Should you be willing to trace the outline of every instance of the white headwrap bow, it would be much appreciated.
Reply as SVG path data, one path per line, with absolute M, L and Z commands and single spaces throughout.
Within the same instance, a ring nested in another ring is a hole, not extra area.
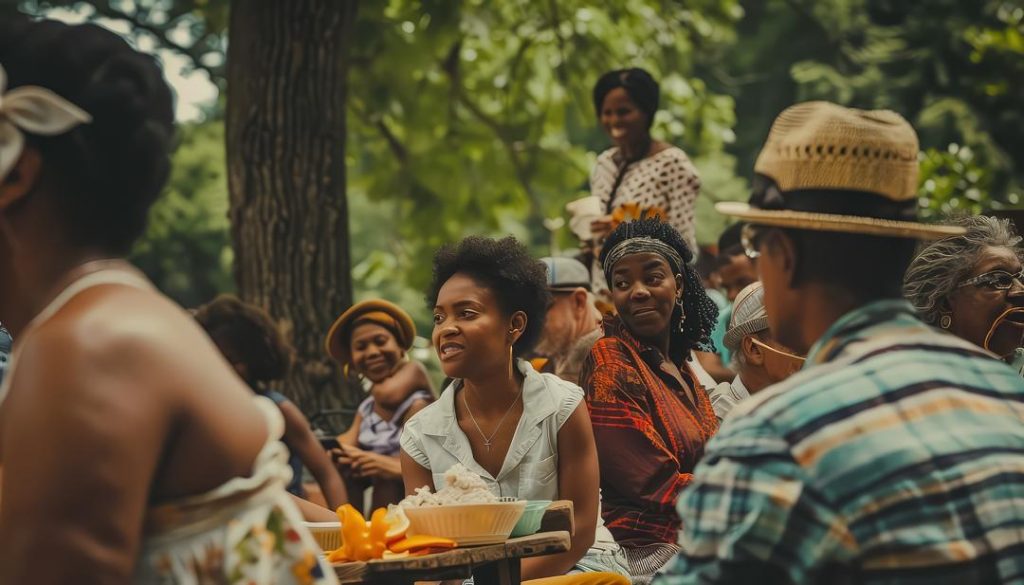
M 92 122 L 91 116 L 87 113 L 50 90 L 36 86 L 22 86 L 5 93 L 7 81 L 5 69 L 0 64 L 0 180 L 3 180 L 20 157 L 25 141 L 23 131 L 35 134 L 50 136 L 62 134 L 81 124 Z

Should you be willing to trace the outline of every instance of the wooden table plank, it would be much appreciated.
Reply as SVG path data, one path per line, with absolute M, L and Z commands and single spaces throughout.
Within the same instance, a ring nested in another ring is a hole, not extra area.
M 570 534 L 566 531 L 540 533 L 510 540 L 503 543 L 473 547 L 458 548 L 425 556 L 344 563 L 332 565 L 341 583 L 350 583 L 380 581 L 387 577 L 397 580 L 412 577 L 423 580 L 446 578 L 434 575 L 442 572 L 451 573 L 453 569 L 464 568 L 467 576 L 472 567 L 507 559 L 516 559 L 564 552 L 570 548 Z
M 567 531 L 571 536 L 575 534 L 574 509 L 572 500 L 559 500 L 553 502 L 544 513 L 539 532 L 544 532 Z

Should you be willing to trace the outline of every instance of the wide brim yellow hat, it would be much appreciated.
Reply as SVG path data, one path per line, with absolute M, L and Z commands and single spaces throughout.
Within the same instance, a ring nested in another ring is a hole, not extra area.
M 381 299 L 374 299 L 356 303 L 338 317 L 330 328 L 325 338 L 325 349 L 327 354 L 343 366 L 347 365 L 351 362 L 350 347 L 350 338 L 353 327 L 356 323 L 369 322 L 378 324 L 391 331 L 400 347 L 407 351 L 411 348 L 416 335 L 415 325 L 411 317 L 397 305 Z
M 813 209 L 787 209 L 784 202 L 781 207 L 768 209 L 746 203 L 722 202 L 715 204 L 716 211 L 756 224 L 812 230 L 919 239 L 938 239 L 966 233 L 961 227 L 926 224 L 895 217 L 883 217 L 891 209 L 913 212 L 917 199 L 919 143 L 916 132 L 901 115 L 887 110 L 870 111 L 844 107 L 828 102 L 817 101 L 798 104 L 786 109 L 776 118 L 755 164 L 755 172 L 771 180 L 782 194 L 781 201 L 789 193 L 814 192 Z M 855 214 L 842 212 L 851 208 L 851 200 L 866 193 L 876 196 L 886 211 L 875 214 Z M 805 198 L 801 203 L 805 208 L 809 200 Z

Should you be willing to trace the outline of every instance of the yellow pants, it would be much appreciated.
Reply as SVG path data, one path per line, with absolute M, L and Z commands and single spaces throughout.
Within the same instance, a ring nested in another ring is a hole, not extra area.
M 612 573 L 600 573 L 584 573 L 569 575 L 550 577 L 524 581 L 522 585 L 630 585 L 630 580 L 623 576 Z

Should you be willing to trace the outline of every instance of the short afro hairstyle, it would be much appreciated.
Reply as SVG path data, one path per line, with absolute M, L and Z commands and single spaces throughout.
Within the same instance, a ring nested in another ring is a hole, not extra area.
M 603 245 L 600 259 L 603 264 L 609 251 L 621 242 L 638 237 L 647 237 L 662 241 L 674 249 L 683 260 L 683 266 L 679 267 L 682 274 L 684 284 L 682 313 L 677 306 L 670 320 L 670 333 L 669 358 L 676 363 L 681 363 L 688 358 L 691 350 L 706 351 L 715 351 L 710 332 L 715 328 L 718 315 L 718 307 L 707 294 L 696 268 L 692 266 L 693 254 L 678 231 L 673 227 L 657 218 L 646 218 L 634 221 L 621 223 L 608 237 Z M 685 314 L 685 320 L 680 331 L 679 321 Z
M 0 61 L 7 73 L 8 90 L 23 86 L 39 86 L 52 91 L 88 113 L 93 120 L 56 136 L 43 136 L 24 131 L 26 146 L 38 149 L 43 160 L 43 177 L 54 184 L 53 194 L 62 209 L 61 226 L 77 245 L 93 246 L 113 255 L 125 255 L 144 230 L 150 207 L 162 190 L 169 175 L 174 133 L 173 95 L 155 59 L 130 47 L 119 35 L 93 24 L 71 25 L 52 20 L 32 20 L 23 16 L 0 17 Z
M 508 316 L 520 311 L 527 315 L 527 326 L 512 348 L 516 356 L 520 356 L 531 350 L 541 337 L 551 296 L 547 288 L 546 264 L 532 257 L 524 245 L 511 236 L 498 240 L 477 236 L 469 236 L 458 243 L 442 247 L 435 255 L 433 269 L 433 279 L 427 294 L 428 307 L 435 306 L 441 288 L 454 274 L 465 274 L 480 285 L 489 289 L 495 297 L 500 308 Z
M 243 301 L 233 295 L 223 294 L 197 309 L 194 317 L 220 347 L 221 343 L 229 345 L 234 357 L 242 360 L 250 377 L 249 382 L 264 384 L 285 378 L 289 373 L 294 357 L 294 350 L 270 315 L 260 307 Z
M 608 93 L 617 88 L 623 88 L 639 109 L 647 115 L 647 125 L 649 129 L 652 125 L 659 105 L 660 95 L 660 86 L 650 73 L 641 68 L 630 68 L 610 71 L 602 75 L 595 84 L 592 97 L 597 117 L 600 118 L 603 104 Z

